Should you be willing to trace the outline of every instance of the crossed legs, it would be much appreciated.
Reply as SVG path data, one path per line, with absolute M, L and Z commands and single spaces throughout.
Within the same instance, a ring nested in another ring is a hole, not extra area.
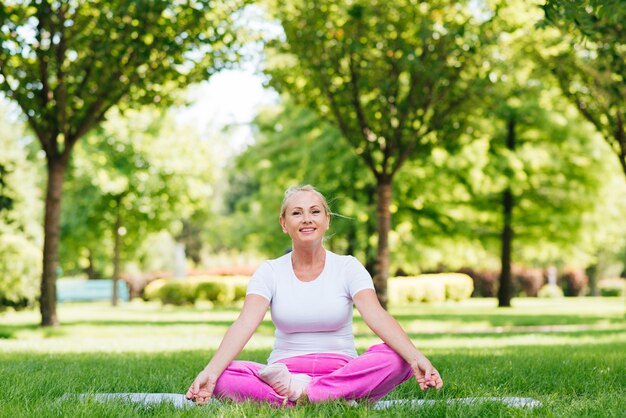
M 293 374 L 304 374 L 313 378 L 306 386 L 306 395 L 311 402 L 321 402 L 326 400 L 339 399 L 353 400 L 360 399 L 378 400 L 383 397 L 397 386 L 412 376 L 412 368 L 402 358 L 384 343 L 372 346 L 360 356 L 352 359 L 346 356 L 334 354 L 313 354 L 288 358 L 279 361 L 287 366 L 288 371 Z M 218 379 L 214 393 L 218 398 L 226 398 L 236 401 L 252 400 L 268 402 L 275 405 L 292 404 L 293 402 L 287 402 L 287 396 L 280 394 L 263 380 L 259 373 L 265 366 L 258 363 L 246 361 L 233 361 Z M 287 393 L 279 387 L 279 393 Z

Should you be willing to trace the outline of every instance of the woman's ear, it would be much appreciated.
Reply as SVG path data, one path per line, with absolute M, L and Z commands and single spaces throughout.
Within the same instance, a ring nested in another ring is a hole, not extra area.
M 285 225 L 284 220 L 282 216 L 279 217 L 279 222 L 281 226 L 283 232 L 286 233 L 287 233 L 287 231 Z

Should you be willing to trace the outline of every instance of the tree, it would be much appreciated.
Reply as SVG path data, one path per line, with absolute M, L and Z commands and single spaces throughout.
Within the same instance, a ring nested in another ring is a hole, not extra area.
M 316 113 L 285 98 L 282 105 L 266 110 L 255 119 L 255 125 L 258 129 L 258 140 L 237 157 L 231 171 L 230 192 L 227 196 L 227 210 L 236 228 L 232 228 L 233 243 L 246 243 L 250 248 L 263 249 L 265 255 L 275 256 L 284 252 L 291 245 L 288 238 L 278 227 L 277 219 L 284 190 L 290 186 L 309 183 L 315 185 L 328 199 L 332 212 L 331 229 L 326 242 L 331 250 L 353 254 L 364 260 L 366 265 L 373 266 L 370 241 L 375 211 L 371 199 L 375 181 L 362 162 L 347 143 L 341 139 L 341 134 L 335 127 L 322 120 Z
M 63 211 L 61 244 L 69 244 L 60 252 L 63 259 L 75 258 L 85 249 L 88 257 L 96 255 L 106 259 L 113 266 L 113 305 L 117 304 L 116 284 L 121 275 L 124 261 L 132 260 L 136 252 L 150 233 L 168 229 L 174 233 L 184 228 L 178 224 L 192 218 L 197 211 L 209 207 L 212 194 L 213 175 L 210 168 L 213 164 L 209 142 L 201 140 L 189 127 L 178 126 L 170 113 L 162 110 L 145 108 L 140 111 L 127 111 L 122 115 L 113 112 L 101 126 L 90 133 L 76 148 L 65 191 L 69 199 Z
M 149 103 L 169 103 L 173 89 L 203 79 L 235 58 L 231 48 L 235 40 L 229 24 L 231 13 L 241 4 L 236 0 L 227 3 L 204 0 L 186 2 L 154 0 L 98 0 L 82 2 L 72 0 L 54 1 L 45 0 L 3 3 L 0 7 L 0 89 L 19 105 L 46 155 L 48 176 L 46 189 L 43 258 L 40 305 L 43 326 L 57 325 L 56 300 L 56 278 L 63 179 L 75 144 L 104 119 L 108 110 L 114 106 L 131 107 Z
M 457 2 L 443 1 L 417 3 L 411 0 L 396 1 L 391 8 L 386 1 L 352 2 L 321 1 L 313 2 L 295 0 L 287 2 L 272 2 L 272 9 L 284 28 L 286 39 L 275 44 L 267 72 L 271 75 L 270 83 L 280 91 L 288 92 L 299 101 L 307 104 L 334 123 L 374 176 L 376 183 L 377 255 L 374 281 L 381 304 L 386 307 L 389 267 L 389 233 L 391 226 L 391 206 L 394 178 L 406 161 L 429 154 L 434 145 L 455 143 L 455 132 L 462 124 L 462 108 L 469 105 L 471 99 L 478 96 L 482 77 L 478 56 L 479 49 L 489 38 L 488 21 L 473 15 L 471 9 Z
M 573 1 L 569 0 L 548 0 L 544 7 L 547 21 L 562 31 L 569 41 L 566 48 L 560 48 L 551 56 L 547 54 L 544 58 L 558 80 L 564 93 L 576 106 L 582 115 L 595 126 L 609 144 L 617 156 L 626 176 L 626 104 L 624 100 L 626 96 L 626 30 L 623 25 L 626 18 L 626 6 L 623 1 L 613 0 L 606 1 L 596 0 Z

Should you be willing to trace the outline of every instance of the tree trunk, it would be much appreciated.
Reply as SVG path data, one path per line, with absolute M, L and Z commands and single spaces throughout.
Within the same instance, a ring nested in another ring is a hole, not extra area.
M 377 191 L 377 219 L 378 241 L 376 264 L 376 273 L 374 279 L 374 283 L 378 298 L 383 308 L 387 309 L 387 283 L 389 275 L 389 245 L 388 238 L 391 226 L 391 217 L 390 208 L 392 196 L 392 178 L 389 176 L 382 175 L 378 177 Z
M 500 283 L 498 293 L 498 307 L 511 307 L 511 293 L 512 282 L 511 265 L 511 258 L 513 235 L 512 218 L 512 214 L 514 202 L 512 190 L 509 186 L 503 193 L 503 227 L 501 239 L 501 266 Z M 509 119 L 507 126 L 507 136 L 506 145 L 509 150 L 515 151 L 515 120 L 513 117 Z
M 504 225 L 502 231 L 501 268 L 500 283 L 498 293 L 498 307 L 511 307 L 511 286 L 512 282 L 511 265 L 511 254 L 513 233 L 512 226 L 512 216 L 513 198 L 511 190 L 507 189 L 504 193 L 503 198 Z
M 112 301 L 111 299 L 112 306 L 118 306 L 118 282 L 120 275 L 121 270 L 120 265 L 121 241 L 120 229 L 122 225 L 121 214 L 120 212 L 121 198 L 116 200 L 117 205 L 116 208 L 116 219 L 114 227 L 114 248 L 113 265 L 114 269 L 113 272 L 113 276 Z
M 94 263 L 94 258 L 92 250 L 89 248 L 87 248 L 87 255 L 88 265 L 85 270 L 85 272 L 87 275 L 88 280 L 92 280 L 97 279 L 96 274 Z
M 67 164 L 64 160 L 48 156 L 48 162 L 47 167 L 48 175 L 45 208 L 44 231 L 43 266 L 40 300 L 41 326 L 55 326 L 59 325 L 56 309 L 56 286 L 59 246 L 60 234 L 60 223 L 62 190 L 64 175 L 66 170 Z

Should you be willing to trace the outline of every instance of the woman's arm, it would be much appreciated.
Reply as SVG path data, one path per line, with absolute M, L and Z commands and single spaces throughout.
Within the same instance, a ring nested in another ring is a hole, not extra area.
M 215 384 L 220 375 L 242 350 L 252 336 L 264 317 L 270 302 L 265 298 L 258 295 L 253 294 L 246 296 L 242 309 L 238 318 L 229 328 L 223 338 L 215 354 L 205 368 L 195 379 L 186 395 L 188 399 L 191 399 L 200 404 L 207 402 L 212 395 Z
M 375 292 L 371 289 L 365 289 L 356 293 L 353 298 L 354 302 L 364 321 L 373 332 L 402 357 L 405 361 L 411 365 L 421 389 L 425 389 L 429 387 L 434 387 L 438 389 L 443 385 L 439 372 L 435 369 L 427 358 L 418 350 L 398 323 L 388 312 L 383 309 L 378 300 Z

